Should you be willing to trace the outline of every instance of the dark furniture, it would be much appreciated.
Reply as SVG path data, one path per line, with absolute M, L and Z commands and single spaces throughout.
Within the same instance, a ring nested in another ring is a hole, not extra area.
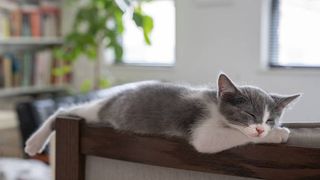
M 128 132 L 118 132 L 108 127 L 91 127 L 85 124 L 82 119 L 71 117 L 58 117 L 56 125 L 56 180 L 84 180 L 85 174 L 85 156 L 91 155 L 101 157 L 161 166 L 188 170 L 239 176 L 269 179 L 320 179 L 320 148 L 310 147 L 298 147 L 286 144 L 271 144 L 249 145 L 231 149 L 217 154 L 202 154 L 197 152 L 184 140 L 176 138 L 168 138 L 157 136 L 150 136 L 133 134 Z M 286 124 L 291 130 L 299 132 L 300 124 Z M 311 128 L 320 127 L 320 124 L 310 124 Z

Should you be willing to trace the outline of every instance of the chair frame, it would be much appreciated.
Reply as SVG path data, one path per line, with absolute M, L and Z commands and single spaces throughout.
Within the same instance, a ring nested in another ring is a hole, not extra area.
M 314 148 L 295 147 L 282 144 L 268 144 L 248 145 L 235 148 L 214 154 L 207 154 L 199 153 L 183 139 L 149 135 L 140 135 L 128 132 L 120 132 L 108 127 L 94 127 L 86 125 L 82 119 L 73 117 L 58 117 L 56 124 L 56 180 L 85 180 L 85 158 L 89 155 L 107 158 L 160 166 L 180 169 L 245 177 L 269 179 L 320 179 L 320 149 Z

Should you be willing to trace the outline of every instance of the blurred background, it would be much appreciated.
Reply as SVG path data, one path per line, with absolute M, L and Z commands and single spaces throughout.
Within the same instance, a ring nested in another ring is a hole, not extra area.
M 249 84 L 259 86 L 267 91 L 282 94 L 304 93 L 292 111 L 288 111 L 283 120 L 287 122 L 319 122 L 318 104 L 320 88 L 320 23 L 320 1 L 316 0 L 147 0 L 143 1 L 131 0 L 82 0 L 78 1 L 66 0 L 0 0 L 0 180 L 23 179 L 50 179 L 52 173 L 48 168 L 49 161 L 48 150 L 43 154 L 32 158 L 26 156 L 22 151 L 25 141 L 36 128 L 57 108 L 101 98 L 101 90 L 115 85 L 134 81 L 156 79 L 195 84 L 215 84 L 217 75 L 221 71 L 225 72 L 238 84 Z M 27 162 L 23 159 L 37 159 Z

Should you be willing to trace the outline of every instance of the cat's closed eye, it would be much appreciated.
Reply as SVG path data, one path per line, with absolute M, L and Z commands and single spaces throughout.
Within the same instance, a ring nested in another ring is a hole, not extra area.
M 273 124 L 274 123 L 274 119 L 269 119 L 265 122 L 268 124 Z
M 256 119 L 256 116 L 253 114 L 249 112 L 245 111 L 243 111 L 254 119 Z

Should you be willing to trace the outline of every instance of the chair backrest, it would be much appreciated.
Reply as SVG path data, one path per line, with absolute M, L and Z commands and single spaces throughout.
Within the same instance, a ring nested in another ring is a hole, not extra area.
M 56 124 L 56 180 L 84 180 L 86 169 L 86 156 L 93 156 L 126 161 L 194 171 L 214 173 L 257 178 L 268 179 L 319 179 L 320 175 L 320 148 L 302 147 L 298 147 L 287 144 L 264 144 L 250 145 L 234 148 L 215 154 L 202 154 L 195 151 L 185 140 L 177 138 L 165 138 L 160 136 L 148 135 L 140 135 L 127 132 L 119 132 L 109 127 L 90 126 L 85 124 L 80 118 L 70 117 L 58 117 Z M 297 131 L 293 127 L 292 132 Z M 107 173 L 104 178 L 108 179 Z M 301 127 L 294 124 L 296 128 Z M 290 128 L 290 123 L 286 125 Z

